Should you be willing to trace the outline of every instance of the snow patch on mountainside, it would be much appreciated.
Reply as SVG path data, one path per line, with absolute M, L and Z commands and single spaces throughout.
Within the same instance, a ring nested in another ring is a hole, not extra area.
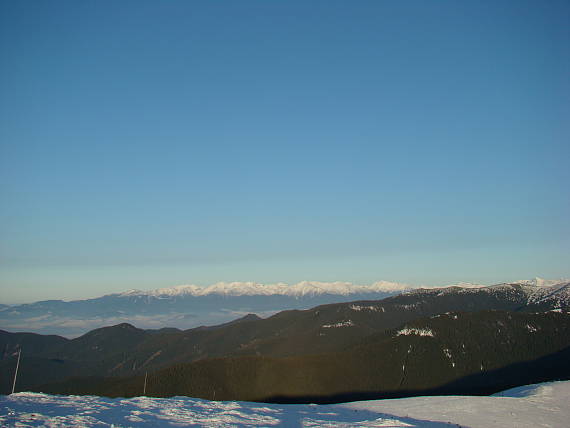
M 360 312 L 361 311 L 381 312 L 385 312 L 385 310 L 382 306 L 366 305 L 361 305 L 353 304 L 348 307 L 352 310 Z
M 348 321 L 342 321 L 337 323 L 331 324 L 327 324 L 322 326 L 322 328 L 335 328 L 346 327 L 350 327 L 354 326 L 354 323 L 350 320 L 346 320 Z
M 430 337 L 434 337 L 434 333 L 431 329 L 425 328 L 407 328 L 407 327 L 400 330 L 396 333 L 397 336 L 406 335 L 404 336 L 413 335 Z

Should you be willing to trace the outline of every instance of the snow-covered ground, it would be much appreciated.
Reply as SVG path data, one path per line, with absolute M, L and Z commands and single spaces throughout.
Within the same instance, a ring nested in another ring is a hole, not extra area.
M 570 427 L 570 381 L 561 381 L 520 387 L 487 397 L 446 396 L 436 397 L 421 397 L 393 400 L 379 400 L 330 405 L 273 405 L 244 402 L 217 402 L 181 397 L 166 399 L 143 397 L 128 399 L 111 399 L 89 396 L 56 396 L 34 393 L 20 393 L 0 397 L 0 426 L 5 427 L 27 427 L 31 426 L 64 427 L 161 427 L 189 426 L 220 427 L 278 426 L 289 427 L 425 427 L 431 428 L 457 426 L 474 428 L 479 427 Z
M 417 426 L 422 427 L 423 421 L 434 421 L 449 422 L 465 427 L 496 427 L 507 428 L 570 427 L 570 381 L 561 381 L 525 386 L 512 389 L 490 396 L 457 396 L 419 397 L 394 400 L 381 400 L 358 402 L 339 405 L 348 408 L 373 412 L 383 412 L 399 417 L 406 416 L 421 421 Z M 426 427 L 434 426 L 426 422 Z

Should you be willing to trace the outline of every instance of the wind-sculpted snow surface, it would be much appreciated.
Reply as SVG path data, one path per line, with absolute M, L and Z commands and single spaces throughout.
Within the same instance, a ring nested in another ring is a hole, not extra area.
M 422 397 L 394 400 L 380 400 L 331 405 L 282 405 L 242 402 L 220 402 L 178 397 L 168 399 L 143 397 L 128 399 L 109 399 L 91 396 L 57 396 L 35 393 L 18 393 L 0 398 L 0 425 L 8 427 L 34 427 L 38 426 L 59 427 L 162 427 L 185 426 L 216 427 L 278 427 L 413 427 L 440 428 L 454 426 L 477 428 L 482 427 L 565 427 L 570 417 L 570 381 L 525 386 L 487 397 L 456 396 L 440 397 Z
M 30 427 L 39 426 L 62 427 L 154 427 L 195 426 L 216 428 L 231 427 L 279 426 L 284 427 L 320 427 L 324 426 L 347 427 L 446 427 L 450 425 L 437 422 L 423 421 L 407 417 L 395 417 L 391 415 L 359 409 L 352 409 L 337 405 L 320 406 L 316 405 L 271 405 L 259 403 L 239 402 L 220 402 L 178 397 L 167 399 L 141 397 L 130 399 L 107 399 L 89 396 L 56 396 L 34 393 L 19 393 L 0 399 L 0 423 L 4 426 Z

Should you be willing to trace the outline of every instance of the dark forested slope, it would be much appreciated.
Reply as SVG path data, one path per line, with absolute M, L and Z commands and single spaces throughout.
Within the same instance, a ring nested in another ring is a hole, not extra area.
M 190 363 L 174 365 L 151 373 L 147 385 L 147 395 L 158 396 L 186 395 L 209 399 L 296 402 L 331 402 L 370 398 L 393 397 L 422 394 L 466 394 L 489 393 L 520 384 L 570 377 L 570 368 L 567 363 L 570 352 L 570 315 L 555 313 L 536 314 L 484 311 L 473 313 L 456 313 L 418 320 L 388 331 L 373 335 L 342 351 L 313 355 L 301 355 L 285 357 L 251 356 L 239 356 L 205 359 Z M 40 387 L 42 391 L 58 393 L 75 393 L 124 396 L 142 395 L 143 375 L 124 378 L 75 379 Z

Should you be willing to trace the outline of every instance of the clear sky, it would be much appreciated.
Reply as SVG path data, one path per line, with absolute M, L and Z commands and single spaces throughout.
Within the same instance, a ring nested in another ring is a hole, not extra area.
M 339 280 L 367 283 L 382 279 L 422 285 L 466 281 L 492 283 L 531 277 L 570 277 L 570 1 L 290 1 L 0 1 L 0 302 L 9 303 L 53 298 L 70 299 L 138 288 L 146 289 L 187 283 L 206 284 L 223 281 L 295 282 L 301 280 Z

